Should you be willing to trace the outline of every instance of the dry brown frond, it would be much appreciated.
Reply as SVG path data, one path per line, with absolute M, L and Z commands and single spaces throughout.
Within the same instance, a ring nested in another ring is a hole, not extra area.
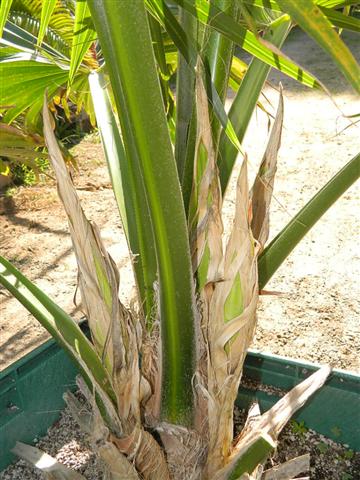
M 282 464 L 267 470 L 262 474 L 261 480 L 290 480 L 292 479 L 301 473 L 308 472 L 310 469 L 310 454 L 306 454 L 290 460 Z
M 219 270 L 222 260 L 222 239 L 223 227 L 221 215 L 222 198 L 215 152 L 212 137 L 212 131 L 209 119 L 208 100 L 202 76 L 199 62 L 196 80 L 197 133 L 194 168 L 194 182 L 191 202 L 197 207 L 190 221 L 191 249 L 194 273 L 198 270 L 206 254 L 210 258 L 204 275 L 206 278 L 201 282 L 205 285 L 219 280 Z
M 280 83 L 279 102 L 277 112 L 265 152 L 251 191 L 252 215 L 252 219 L 251 226 L 254 237 L 260 244 L 263 248 L 268 238 L 269 234 L 269 214 L 270 204 L 272 196 L 276 171 L 277 159 L 278 153 L 281 143 L 281 138 L 283 119 L 284 104 L 281 84 Z
M 257 265 L 258 248 L 254 241 L 249 224 L 249 201 L 246 159 L 242 166 L 237 185 L 237 193 L 234 224 L 226 249 L 224 263 L 224 278 L 222 282 L 216 283 L 209 307 L 208 337 L 209 347 L 208 391 L 211 398 L 209 402 L 209 440 L 208 473 L 209 479 L 218 470 L 222 468 L 231 452 L 233 436 L 233 407 L 240 381 L 244 361 L 248 346 L 251 341 L 256 322 L 256 309 L 258 298 Z
M 134 323 L 130 313 L 121 303 L 118 297 L 119 285 L 119 274 L 115 264 L 103 245 L 98 228 L 86 218 L 79 199 L 61 153 L 54 134 L 46 101 L 44 103 L 43 115 L 44 119 L 44 133 L 51 163 L 55 172 L 59 196 L 64 206 L 68 218 L 70 231 L 79 271 L 79 282 L 82 300 L 86 313 L 95 347 L 99 355 L 102 359 L 112 379 L 117 397 L 118 413 L 123 421 L 140 422 L 139 392 L 140 377 L 138 353 L 140 344 L 138 328 Z

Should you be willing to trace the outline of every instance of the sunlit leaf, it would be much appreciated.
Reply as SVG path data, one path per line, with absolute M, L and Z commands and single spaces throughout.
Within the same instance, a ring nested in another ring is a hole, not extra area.
M 295 2 L 288 0 L 277 0 L 282 9 L 290 15 L 292 19 L 298 23 L 300 27 L 316 40 L 317 43 L 329 54 L 356 91 L 360 93 L 360 67 L 348 48 L 333 28 L 330 22 L 325 16 L 321 9 L 315 4 L 313 0 L 299 0 Z
M 13 0 L 2 0 L 0 7 L 0 37 L 2 37 L 4 25 L 5 25 L 11 6 Z
M 37 45 L 41 45 L 42 42 L 49 24 L 50 19 L 56 5 L 57 1 L 58 0 L 47 0 L 43 2 L 43 4 L 41 14 L 40 28 L 37 41 Z
M 74 77 L 83 59 L 89 48 L 96 38 L 96 33 L 94 29 L 88 5 L 86 0 L 77 0 L 76 4 L 74 26 L 74 30 L 72 44 L 70 64 L 69 81 L 68 79 L 69 86 L 73 81 Z

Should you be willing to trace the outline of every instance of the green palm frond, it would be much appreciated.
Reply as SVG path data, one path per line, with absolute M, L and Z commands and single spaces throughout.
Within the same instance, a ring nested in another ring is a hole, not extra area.
M 24 11 L 18 11 L 12 10 L 9 15 L 9 20 L 26 31 L 31 33 L 36 39 L 39 33 L 40 25 L 40 20 L 32 15 Z M 65 39 L 63 33 L 60 34 L 54 30 L 49 26 L 44 37 L 44 42 L 51 46 L 65 55 L 69 56 L 70 46 Z
M 55 8 L 50 18 L 48 25 L 50 30 L 60 36 L 67 45 L 71 46 L 73 26 L 73 19 L 71 10 L 67 7 L 64 4 L 61 0 L 57 0 Z M 23 14 L 27 14 L 28 18 L 36 19 L 40 21 L 43 4 L 43 0 L 13 0 L 10 14 L 15 11 L 18 15 Z
M 11 122 L 19 115 L 26 111 L 26 127 L 37 131 L 41 127 L 40 114 L 42 102 L 39 98 L 48 82 L 48 94 L 50 99 L 65 107 L 65 114 L 68 110 L 67 105 L 68 100 L 76 104 L 78 114 L 83 107 L 88 113 L 92 124 L 96 123 L 87 79 L 90 72 L 99 67 L 98 55 L 95 48 L 89 48 L 96 39 L 93 31 L 86 26 L 85 32 L 86 40 L 83 47 L 75 51 L 77 44 L 82 45 L 85 39 L 74 36 L 76 18 L 73 9 L 74 5 L 71 1 L 71 10 L 64 1 L 57 0 L 54 11 L 48 20 L 48 25 L 44 34 L 43 42 L 38 46 L 38 37 L 41 26 L 41 18 L 43 2 L 35 0 L 13 1 L 0 43 L 6 47 L 0 47 L 0 65 L 1 73 L 7 76 L 8 80 L 7 86 L 0 92 L 0 105 L 8 105 L 13 106 L 5 112 L 4 121 Z M 20 90 L 16 96 L 9 85 L 20 85 Z M 22 71 L 23 61 L 29 61 L 29 72 Z M 73 85 L 67 88 L 70 73 Z M 16 63 L 15 67 L 9 64 Z M 76 43 L 74 47 L 74 38 Z

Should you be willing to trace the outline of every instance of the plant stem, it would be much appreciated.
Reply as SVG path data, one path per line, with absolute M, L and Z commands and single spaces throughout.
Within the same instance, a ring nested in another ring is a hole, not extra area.
M 108 2 L 90 0 L 89 5 L 105 57 L 119 115 L 128 162 L 138 162 L 146 195 L 155 242 L 158 267 L 162 352 L 162 418 L 170 422 L 187 425 L 191 424 L 193 415 L 192 377 L 194 373 L 195 343 L 195 309 L 192 272 L 187 227 L 175 160 L 172 149 L 154 56 L 146 11 L 142 0 Z

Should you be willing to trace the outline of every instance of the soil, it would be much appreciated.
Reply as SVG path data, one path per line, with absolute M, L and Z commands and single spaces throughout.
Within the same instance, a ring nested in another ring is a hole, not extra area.
M 360 276 L 358 221 L 356 214 L 359 204 L 359 186 L 355 185 L 329 210 L 289 257 L 265 288 L 282 294 L 262 297 L 260 302 L 258 327 L 253 347 L 260 350 L 321 363 L 330 363 L 335 367 L 360 372 L 359 280 Z M 301 31 L 293 31 L 284 51 L 324 81 L 333 95 L 332 99 L 323 92 L 310 90 L 276 72 L 271 73 L 270 80 L 274 87 L 281 81 L 284 87 L 285 115 L 282 145 L 279 156 L 274 199 L 272 203 L 270 239 L 274 236 L 326 181 L 360 150 L 360 124 L 344 129 L 350 122 L 341 115 L 360 113 L 360 101 L 328 58 Z M 80 306 L 73 301 L 77 283 L 76 264 L 72 251 L 65 215 L 57 197 L 55 183 L 48 180 L 34 187 L 20 188 L 0 198 L 1 254 L 8 259 L 66 310 L 77 318 L 81 317 Z M 87 216 L 99 225 L 106 244 L 121 270 L 121 294 L 124 302 L 129 301 L 132 289 L 132 275 L 127 255 L 127 248 L 98 138 L 92 134 L 73 149 L 79 165 L 79 172 L 74 172 L 74 179 Z M 0 321 L 0 371 L 47 339 L 47 333 L 4 289 L 0 289 L 1 314 Z M 258 109 L 252 120 L 244 145 L 249 157 L 250 175 L 254 176 L 266 145 L 268 116 Z M 237 166 L 233 180 L 228 190 L 224 208 L 225 225 L 228 230 L 233 210 Z M 274 108 L 264 101 L 270 112 L 276 108 L 278 94 L 275 88 L 269 85 L 264 92 Z M 344 37 L 356 56 L 360 57 L 360 45 L 356 36 L 348 34 Z

